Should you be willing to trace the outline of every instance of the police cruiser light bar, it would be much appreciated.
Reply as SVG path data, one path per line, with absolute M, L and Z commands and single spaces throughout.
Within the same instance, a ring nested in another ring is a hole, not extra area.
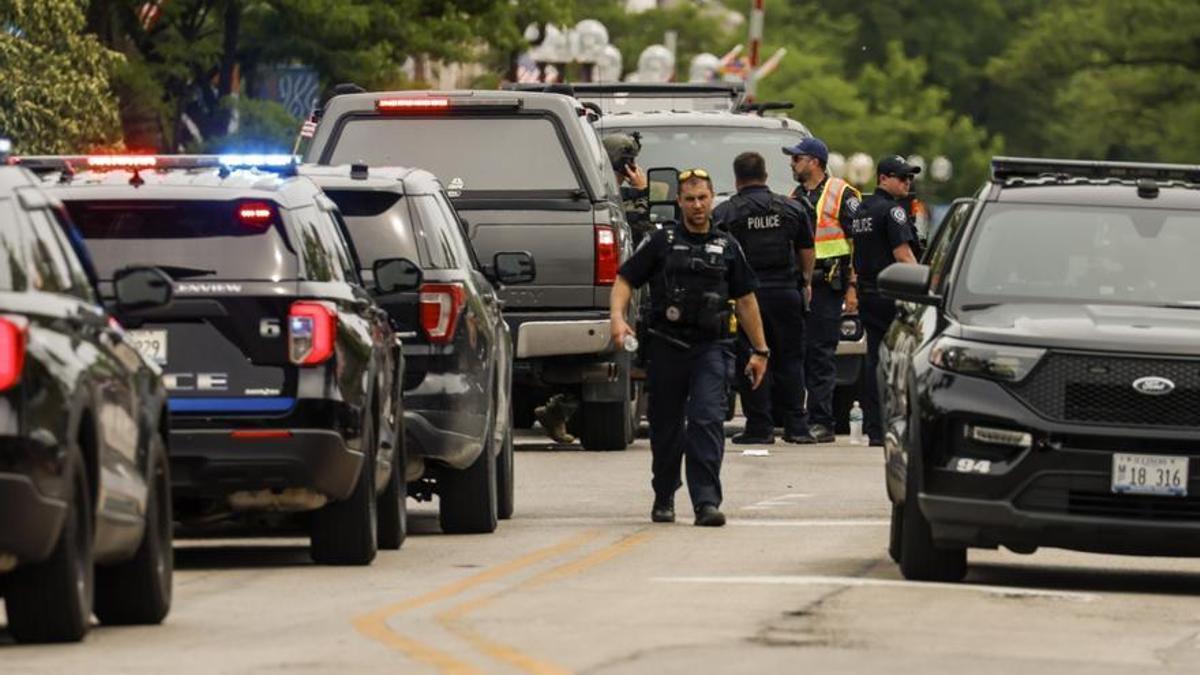
M 1129 180 L 1148 179 L 1159 181 L 1181 181 L 1187 183 L 1200 183 L 1200 165 L 1191 165 L 1051 159 L 1003 157 L 994 157 L 991 163 L 993 181 L 1002 182 L 1015 179 L 1044 177 Z
M 52 155 L 11 157 L 10 163 L 19 165 L 36 172 L 60 171 L 70 173 L 86 170 L 124 170 L 137 172 L 141 170 L 196 169 L 216 168 L 225 171 L 237 169 L 254 169 L 277 172 L 293 172 L 300 159 L 296 155 L 276 154 L 183 155 L 155 155 L 124 154 L 120 155 Z

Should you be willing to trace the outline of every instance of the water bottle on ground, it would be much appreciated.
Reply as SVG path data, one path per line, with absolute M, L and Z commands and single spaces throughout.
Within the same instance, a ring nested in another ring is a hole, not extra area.
M 858 401 L 854 401 L 849 412 L 850 445 L 864 445 L 866 441 L 863 434 L 863 411 Z

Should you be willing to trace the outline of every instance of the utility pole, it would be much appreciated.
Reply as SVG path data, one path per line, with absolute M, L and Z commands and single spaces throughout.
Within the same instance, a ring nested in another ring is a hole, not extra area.
M 747 97 L 752 100 L 756 92 L 756 72 L 760 64 L 760 52 L 764 21 L 764 8 L 765 0 L 752 0 L 752 6 L 749 24 L 749 66 L 746 81 L 746 89 Z

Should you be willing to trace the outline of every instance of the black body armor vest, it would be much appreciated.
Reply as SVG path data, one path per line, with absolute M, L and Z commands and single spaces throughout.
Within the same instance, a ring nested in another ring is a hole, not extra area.
M 660 272 L 651 281 L 651 326 L 657 330 L 689 343 L 694 343 L 727 338 L 730 313 L 728 249 L 732 243 L 724 233 L 713 230 L 700 243 L 693 243 L 672 228 L 667 231 L 668 250 Z
M 766 213 L 743 195 L 734 195 L 729 199 L 735 210 L 735 216 L 724 225 L 741 245 L 749 263 L 756 273 L 767 271 L 784 272 L 794 278 L 798 269 L 793 243 L 787 224 L 783 198 L 771 193 Z

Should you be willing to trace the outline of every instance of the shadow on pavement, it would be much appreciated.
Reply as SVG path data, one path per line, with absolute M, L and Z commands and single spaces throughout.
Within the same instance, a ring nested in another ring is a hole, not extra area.
M 1165 595 L 1191 595 L 1200 596 L 1200 573 L 1139 569 L 1099 569 L 1084 567 L 983 564 L 971 563 L 966 583 L 1035 588 L 1047 590 L 1128 593 Z

